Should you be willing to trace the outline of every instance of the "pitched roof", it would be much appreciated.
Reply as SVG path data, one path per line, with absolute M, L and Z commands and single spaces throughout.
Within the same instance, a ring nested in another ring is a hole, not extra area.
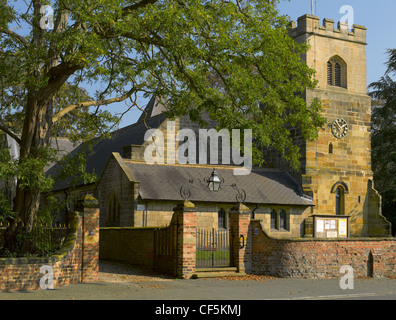
M 245 203 L 261 204 L 311 206 L 313 205 L 313 201 L 304 197 L 299 185 L 289 174 L 283 171 L 271 169 L 253 169 L 251 173 L 247 175 L 233 175 L 233 167 L 227 166 L 215 167 L 219 177 L 222 181 L 221 186 L 219 191 L 215 192 L 208 189 L 208 184 L 204 179 L 210 177 L 213 167 L 206 165 L 152 165 L 141 162 L 123 159 L 125 163 L 131 171 L 135 181 L 139 181 L 139 191 L 140 197 L 144 200 L 183 200 L 182 193 L 183 190 L 190 194 L 189 200 L 199 202 L 234 203 L 238 202 L 237 197 L 238 194 L 246 194 Z
M 76 142 L 77 143 L 74 143 L 67 138 L 63 137 L 60 137 L 56 138 L 52 138 L 50 141 L 50 146 L 57 151 L 56 159 L 59 160 L 65 155 L 66 155 L 73 151 L 80 143 Z M 44 170 L 47 171 L 57 163 L 53 162 L 49 164 L 48 165 Z
M 152 117 L 153 117 L 162 113 L 166 112 L 166 107 L 161 102 L 167 99 L 162 99 L 158 97 L 153 96 L 148 103 L 137 122 L 141 122 L 146 121 Z
M 110 134 L 110 138 L 95 138 L 88 142 L 82 143 L 69 154 L 71 158 L 79 152 L 83 152 L 86 160 L 86 173 L 94 173 L 99 176 L 101 176 L 107 162 L 113 152 L 117 152 L 123 155 L 123 147 L 134 144 L 137 145 L 141 145 L 144 141 L 144 136 L 147 128 L 158 128 L 161 123 L 166 119 L 166 113 L 161 113 L 145 120 L 146 121 L 139 121 L 133 124 L 115 131 Z M 47 175 L 50 175 L 55 178 L 55 182 L 53 187 L 53 191 L 57 191 L 69 188 L 75 177 L 70 177 L 66 179 L 56 179 L 59 173 L 62 168 L 59 164 L 56 164 L 47 171 Z M 153 97 L 149 102 L 148 106 L 153 103 L 155 99 Z M 78 185 L 84 184 L 82 180 Z M 90 143 L 92 147 L 89 147 Z
M 57 151 L 55 161 L 61 159 L 65 155 L 69 153 L 76 148 L 80 144 L 77 142 L 73 142 L 69 139 L 65 137 L 51 137 L 49 141 L 49 146 L 53 149 Z M 9 135 L 5 134 L 6 148 L 10 148 L 11 156 L 14 158 L 19 158 L 20 154 L 20 145 L 12 138 Z M 57 162 L 48 163 L 44 170 L 45 171 L 49 170 Z M 1 131 L 0 135 L 2 135 Z

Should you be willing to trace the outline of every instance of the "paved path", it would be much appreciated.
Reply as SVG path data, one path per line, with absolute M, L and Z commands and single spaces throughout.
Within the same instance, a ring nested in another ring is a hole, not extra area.
M 43 290 L 24 292 L 0 293 L 0 299 L 11 300 L 19 299 L 50 300 L 122 300 L 126 299 L 135 300 L 230 300 L 303 299 L 307 300 L 350 299 L 387 299 L 396 300 L 396 280 L 377 279 L 367 280 L 355 280 L 354 289 L 341 290 L 337 280 L 274 279 L 265 281 L 236 281 L 212 279 L 199 279 L 195 280 L 178 280 L 156 281 L 111 283 L 101 282 L 90 284 L 81 284 L 71 285 L 50 290 Z
M 282 279 L 259 277 L 249 277 L 237 280 L 213 279 L 178 280 L 136 269 L 128 269 L 121 265 L 106 265 L 102 263 L 99 276 L 99 281 L 96 283 L 78 284 L 61 287 L 50 290 L 42 290 L 23 292 L 0 292 L 0 300 L 94 300 L 254 300 L 303 299 L 307 300 L 350 299 L 379 299 L 396 300 L 396 279 L 354 279 L 354 289 L 341 289 L 339 279 L 328 280 Z

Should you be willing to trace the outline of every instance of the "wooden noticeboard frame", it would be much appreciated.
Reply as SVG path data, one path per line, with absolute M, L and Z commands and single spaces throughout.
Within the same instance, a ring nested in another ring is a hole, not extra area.
M 349 220 L 350 216 L 342 215 L 313 215 L 313 234 L 314 238 L 348 238 L 350 233 L 349 226 Z

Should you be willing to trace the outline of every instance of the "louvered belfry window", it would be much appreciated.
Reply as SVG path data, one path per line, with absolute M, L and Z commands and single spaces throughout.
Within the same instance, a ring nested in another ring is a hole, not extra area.
M 327 65 L 327 81 L 329 85 L 332 85 L 333 83 L 333 67 L 331 62 L 328 62 Z
M 335 62 L 334 65 L 334 85 L 340 87 L 341 85 L 341 65 L 337 62 Z
M 343 87 L 343 78 L 342 66 L 340 62 L 335 59 L 330 59 L 327 63 L 327 81 L 328 85 L 336 86 L 339 87 Z

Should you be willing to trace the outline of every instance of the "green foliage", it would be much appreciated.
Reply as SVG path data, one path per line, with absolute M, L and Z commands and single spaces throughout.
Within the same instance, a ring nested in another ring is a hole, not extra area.
M 86 107 L 77 108 L 68 113 L 54 124 L 52 136 L 62 137 L 66 137 L 73 142 L 78 142 L 93 139 L 99 135 L 103 135 L 107 133 L 111 124 L 117 122 L 118 118 L 110 113 L 109 111 L 96 108 L 93 112 L 92 108 Z M 59 112 L 65 106 L 81 101 L 85 101 L 93 99 L 91 98 L 85 89 L 81 88 L 76 85 L 65 83 L 56 94 L 54 108 L 55 113 Z
M 33 228 L 32 232 L 28 233 L 21 230 L 18 231 L 15 238 L 14 246 L 11 250 L 7 248 L 0 248 L 0 256 L 7 257 L 44 257 L 49 256 L 61 248 L 64 243 L 68 233 L 68 229 L 59 229 L 57 230 L 48 225 L 41 225 Z
M 396 227 L 396 83 L 391 76 L 396 76 L 396 49 L 388 50 L 389 57 L 387 73 L 378 81 L 370 84 L 369 88 L 374 90 L 370 94 L 373 99 L 372 122 L 372 165 L 374 176 L 375 187 L 382 196 L 383 214 L 393 222 L 394 232 Z
M 36 151 L 36 157 L 30 157 L 23 159 L 11 159 L 9 155 L 9 150 L 6 148 L 0 150 L 0 180 L 6 181 L 12 177 L 16 177 L 20 186 L 23 188 L 37 189 L 43 192 L 50 191 L 52 187 L 53 180 L 45 175 L 44 168 L 53 158 L 55 150 L 48 148 L 41 148 Z
M 27 188 L 40 190 L 42 192 L 49 192 L 52 188 L 53 180 L 45 175 L 44 169 L 52 159 L 53 161 L 54 149 L 48 148 L 42 148 L 37 152 L 35 157 L 22 158 L 16 163 L 18 183 L 22 188 Z
M 94 96 L 98 107 L 108 99 L 128 93 L 127 97 L 140 92 L 148 95 L 155 94 L 169 97 L 168 109 L 170 116 L 190 115 L 193 119 L 202 121 L 199 116 L 203 110 L 219 121 L 221 128 L 238 129 L 251 128 L 258 147 L 274 147 L 296 168 L 299 163 L 298 149 L 294 146 L 285 125 L 289 124 L 301 127 L 305 139 L 314 139 L 317 135 L 317 128 L 325 121 L 319 116 L 321 107 L 317 100 L 308 105 L 301 96 L 305 89 L 313 89 L 316 84 L 313 79 L 314 71 L 301 62 L 300 57 L 308 48 L 307 44 L 296 42 L 288 36 L 289 18 L 278 13 L 277 1 L 245 0 L 235 2 L 219 0 L 209 1 L 188 0 L 183 2 L 172 0 L 143 1 L 133 4 L 120 0 L 92 1 L 88 2 L 69 0 L 65 1 L 49 1 L 54 10 L 55 20 L 65 20 L 63 25 L 55 26 L 54 30 L 40 33 L 33 27 L 24 38 L 27 43 L 15 36 L 4 37 L 0 68 L 10 71 L 4 74 L 6 87 L 2 88 L 3 93 L 4 119 L 23 118 L 26 111 L 24 107 L 28 92 L 39 92 L 51 84 L 53 74 L 44 68 L 37 72 L 37 66 L 47 62 L 49 55 L 59 60 L 58 69 L 63 67 L 69 81 L 68 86 L 54 92 L 54 115 L 68 105 L 90 100 L 85 92 L 76 90 L 80 85 L 94 84 L 97 90 Z M 90 138 L 102 124 L 117 120 L 100 108 L 86 108 L 81 104 L 55 122 L 54 131 L 64 135 L 72 135 L 73 139 Z M 8 21 L 31 21 L 39 18 L 33 10 L 14 11 L 4 3 L 2 10 Z
M 11 203 L 10 202 L 4 194 L 3 191 L 0 191 L 0 222 L 3 223 L 7 222 L 8 220 L 8 218 L 12 218 L 15 217 L 15 212 L 12 211 Z
M 57 199 L 50 194 L 45 194 L 47 195 L 43 196 L 41 200 L 42 204 L 41 204 L 39 209 L 37 215 L 36 223 L 40 225 L 52 224 L 55 220 L 55 217 L 59 210 L 61 209 L 62 205 Z
M 92 151 L 92 146 L 87 141 L 74 155 L 67 155 L 62 158 L 59 162 L 60 166 L 60 171 L 56 173 L 57 179 L 64 180 L 62 179 L 67 179 L 72 187 L 73 188 L 81 184 L 88 184 L 93 183 L 97 181 L 98 177 L 94 172 L 86 172 L 86 157 L 88 153 Z
M 16 202 L 19 216 L 35 215 L 38 201 L 38 192 L 51 190 L 52 179 L 43 173 L 45 166 L 54 159 L 49 142 L 50 136 L 66 135 L 74 141 L 85 140 L 107 132 L 113 123 L 119 121 L 119 117 L 105 110 L 102 106 L 117 102 L 125 101 L 125 113 L 137 104 L 137 95 L 154 95 L 166 97 L 166 107 L 170 117 L 187 115 L 203 124 L 202 113 L 208 114 L 219 122 L 219 127 L 227 129 L 252 129 L 255 146 L 253 161 L 258 164 L 262 161 L 259 150 L 267 147 L 275 149 L 296 169 L 299 165 L 299 149 L 293 143 L 289 130 L 290 126 L 300 127 L 303 139 L 317 138 L 317 128 L 324 124 L 319 101 L 315 100 L 307 104 L 303 97 L 305 91 L 315 88 L 314 72 L 300 58 L 308 49 L 308 43 L 298 43 L 289 37 L 289 18 L 280 14 L 277 9 L 278 0 L 239 0 L 235 1 L 213 0 L 142 0 L 137 2 L 121 0 L 96 0 L 90 1 L 68 0 L 41 1 L 14 6 L 4 0 L 0 0 L 0 130 L 13 134 L 20 144 L 21 156 L 19 161 L 8 160 L 0 165 L 0 177 L 17 177 L 23 193 L 17 192 Z M 82 152 L 68 163 L 63 161 L 65 177 L 76 176 L 86 183 L 95 181 L 94 172 L 86 173 Z M 45 4 L 51 5 L 54 13 L 54 29 L 42 29 L 40 7 Z M 95 87 L 95 93 L 89 94 L 82 87 Z M 32 199 L 28 205 L 23 197 L 29 192 Z
M 10 177 L 15 176 L 16 172 L 16 165 L 15 163 L 10 157 L 8 148 L 0 148 L 0 180 L 5 181 Z

